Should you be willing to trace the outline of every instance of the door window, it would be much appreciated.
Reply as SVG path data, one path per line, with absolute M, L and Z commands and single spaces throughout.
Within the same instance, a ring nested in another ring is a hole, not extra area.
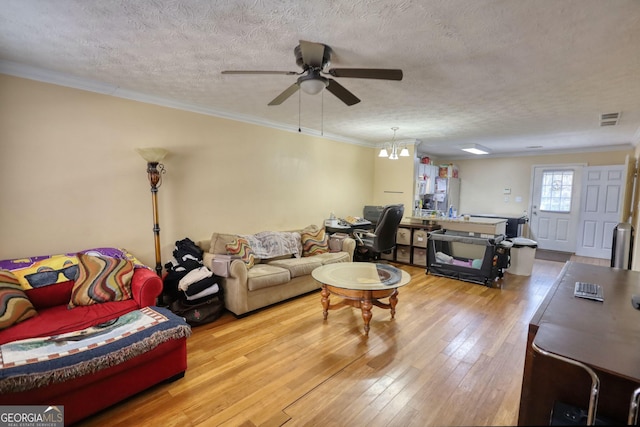
M 572 191 L 574 172 L 573 170 L 555 170 L 551 171 L 543 171 L 542 184 L 541 189 L 540 210 L 552 212 L 563 212 L 567 213 L 571 211 Z

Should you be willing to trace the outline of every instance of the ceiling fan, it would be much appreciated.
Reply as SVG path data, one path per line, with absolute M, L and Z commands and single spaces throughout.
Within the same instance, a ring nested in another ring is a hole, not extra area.
M 290 86 L 268 104 L 270 106 L 279 105 L 300 89 L 309 94 L 318 94 L 325 88 L 348 106 L 356 104 L 361 101 L 352 93 L 333 79 L 325 77 L 321 74 L 328 74 L 335 77 L 393 80 L 401 81 L 404 73 L 399 69 L 346 68 L 329 68 L 332 50 L 328 45 L 300 40 L 298 45 L 294 49 L 297 65 L 302 68 L 302 72 L 288 71 L 250 71 L 232 70 L 222 71 L 222 74 L 270 74 L 299 75 L 297 81 Z

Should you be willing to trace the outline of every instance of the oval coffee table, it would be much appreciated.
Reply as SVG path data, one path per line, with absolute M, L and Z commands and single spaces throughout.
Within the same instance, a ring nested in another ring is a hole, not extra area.
M 409 283 L 411 278 L 407 272 L 387 264 L 360 262 L 349 262 L 324 265 L 313 270 L 312 277 L 322 285 L 321 298 L 324 319 L 327 320 L 328 310 L 342 307 L 347 305 L 361 309 L 364 322 L 364 333 L 368 335 L 372 315 L 371 310 L 373 305 L 386 309 L 390 309 L 392 319 L 394 318 L 398 292 L 398 288 Z M 330 303 L 330 293 L 344 298 L 342 302 L 332 305 Z M 378 300 L 389 297 L 389 303 L 383 303 Z

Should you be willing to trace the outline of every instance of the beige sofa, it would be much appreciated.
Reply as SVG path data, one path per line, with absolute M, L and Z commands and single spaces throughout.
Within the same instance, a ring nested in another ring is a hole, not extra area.
M 229 270 L 229 276 L 223 279 L 222 284 L 224 295 L 225 307 L 236 315 L 240 315 L 319 289 L 320 285 L 312 278 L 311 273 L 314 269 L 323 265 L 339 262 L 352 262 L 356 243 L 352 238 L 345 238 L 342 242 L 342 250 L 338 252 L 330 252 L 307 256 L 295 257 L 291 255 L 278 257 L 270 259 L 256 259 L 254 267 L 249 268 L 242 259 L 232 259 Z M 212 263 L 217 254 L 227 254 L 226 246 L 239 237 L 234 234 L 213 233 L 211 239 L 199 241 L 198 245 L 204 250 L 203 261 L 206 266 L 212 269 Z

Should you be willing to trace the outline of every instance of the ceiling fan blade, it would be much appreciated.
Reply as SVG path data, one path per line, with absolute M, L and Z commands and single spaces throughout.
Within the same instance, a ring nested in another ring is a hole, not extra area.
M 328 73 L 335 77 L 364 78 L 369 79 L 402 80 L 403 76 L 402 70 L 398 69 L 380 69 L 358 68 L 335 68 L 329 70 Z
M 327 86 L 327 90 L 329 91 L 338 98 L 342 101 L 348 106 L 356 104 L 360 102 L 360 99 L 337 82 L 331 79 L 326 79 L 330 82 Z
M 323 44 L 311 42 L 300 40 L 299 43 L 302 55 L 303 62 L 308 65 L 315 68 L 321 68 L 325 51 L 325 45 Z
M 292 95 L 299 90 L 299 86 L 296 82 L 286 89 L 279 95 L 271 101 L 268 105 L 271 106 L 275 105 L 279 105 L 287 99 Z
M 268 74 L 291 75 L 297 75 L 300 74 L 294 71 L 257 71 L 251 70 L 247 71 L 241 70 L 227 70 L 220 72 L 223 74 Z

